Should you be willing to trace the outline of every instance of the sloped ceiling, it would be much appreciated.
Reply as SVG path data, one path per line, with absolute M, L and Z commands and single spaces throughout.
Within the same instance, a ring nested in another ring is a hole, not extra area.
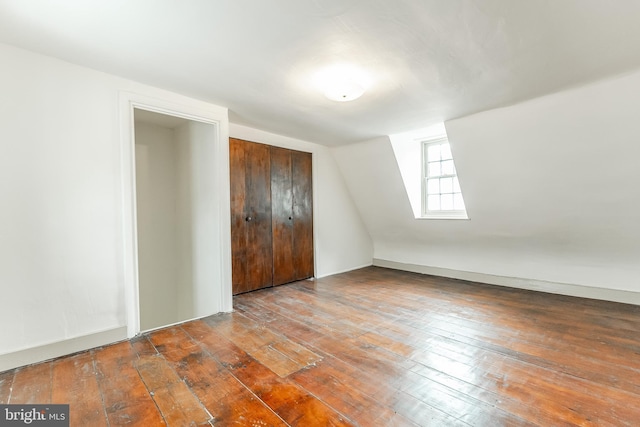
M 472 115 L 445 123 L 470 220 L 415 220 L 405 190 L 389 139 L 379 138 L 332 149 L 374 243 L 374 258 L 404 264 L 584 286 L 640 292 L 640 168 L 637 163 L 640 156 L 640 71 L 549 95 L 515 105 Z
M 419 128 L 500 106 L 504 106 L 640 67 L 639 0 L 396 0 L 193 0 L 186 2 L 171 0 L 113 0 L 100 2 L 81 0 L 4 0 L 0 2 L 0 41 L 228 107 L 233 122 L 327 145 L 338 145 Z M 318 69 L 336 63 L 349 63 L 361 68 L 370 76 L 370 87 L 363 97 L 347 104 L 326 100 L 310 81 Z

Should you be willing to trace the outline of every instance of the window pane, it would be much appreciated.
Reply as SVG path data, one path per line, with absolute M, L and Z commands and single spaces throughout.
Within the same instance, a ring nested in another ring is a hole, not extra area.
M 427 209 L 430 210 L 440 210 L 440 196 L 438 195 L 429 195 L 427 201 Z
M 453 178 L 443 178 L 441 179 L 440 180 L 440 192 L 443 193 L 452 193 L 453 191 Z
M 429 162 L 428 165 L 428 175 L 429 177 L 440 176 L 441 174 L 441 163 L 439 162 Z
M 457 210 L 464 210 L 465 208 L 463 198 L 461 193 L 458 193 L 454 194 L 454 209 Z
M 441 159 L 444 160 L 452 159 L 452 156 L 449 143 L 446 143 L 441 145 Z
M 451 175 L 455 174 L 454 165 L 452 160 L 442 161 L 442 175 Z
M 440 190 L 439 179 L 428 179 L 427 182 L 427 193 L 430 194 L 439 194 Z
M 427 155 L 428 157 L 428 161 L 437 161 L 441 159 L 441 150 L 440 145 L 436 144 L 432 144 L 427 147 L 428 151 Z
M 441 206 L 440 206 L 442 210 L 453 210 L 453 194 L 444 194 L 442 195 L 441 196 Z
M 462 192 L 461 191 L 458 178 L 457 176 L 453 178 L 454 182 L 453 183 L 453 192 L 458 193 Z
M 425 142 L 423 146 L 423 164 L 425 177 L 423 198 L 426 211 L 430 211 L 435 215 L 448 215 L 450 211 L 452 214 L 456 212 L 465 211 L 464 201 L 462 195 L 451 151 L 451 147 L 448 142 Z

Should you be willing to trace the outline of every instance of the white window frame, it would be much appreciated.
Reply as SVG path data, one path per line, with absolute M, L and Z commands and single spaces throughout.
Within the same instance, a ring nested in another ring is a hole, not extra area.
M 421 140 L 421 157 L 422 169 L 421 173 L 422 187 L 422 219 L 469 219 L 466 210 L 466 208 L 461 210 L 429 210 L 427 205 L 428 193 L 427 183 L 428 179 L 427 174 L 428 173 L 427 166 L 428 161 L 427 154 L 427 146 L 434 144 L 441 144 L 445 142 L 450 144 L 447 137 L 442 137 L 440 138 Z M 452 159 L 455 168 L 455 161 L 452 155 Z M 457 169 L 456 173 L 452 176 L 457 178 Z

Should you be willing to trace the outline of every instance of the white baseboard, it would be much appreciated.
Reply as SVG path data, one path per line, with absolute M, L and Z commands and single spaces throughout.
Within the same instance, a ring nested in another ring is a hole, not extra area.
M 373 265 L 375 266 L 456 279 L 529 290 L 586 298 L 610 301 L 629 304 L 640 305 L 640 293 L 636 292 L 585 286 L 537 280 L 502 276 L 427 266 L 403 263 L 380 259 L 373 259 Z
M 127 339 L 127 330 L 126 326 L 115 328 L 87 335 L 52 343 L 0 355 L 0 372 L 36 363 L 66 355 L 113 343 Z
M 356 270 L 363 268 L 368 267 L 372 265 L 371 263 L 368 263 L 363 265 L 357 266 L 342 270 L 328 273 L 320 275 L 318 275 L 315 277 L 319 279 L 321 278 L 330 276 Z

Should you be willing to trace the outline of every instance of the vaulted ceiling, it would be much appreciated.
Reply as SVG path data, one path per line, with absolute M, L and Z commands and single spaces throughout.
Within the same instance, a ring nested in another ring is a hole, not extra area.
M 310 0 L 189 0 L 121 0 L 99 1 L 73 0 L 1 0 L 0 5 L 0 41 L 228 107 L 233 122 L 327 145 L 337 145 L 414 129 L 496 107 L 503 106 L 640 67 L 640 2 L 636 0 Z M 327 100 L 311 81 L 316 71 L 336 63 L 349 63 L 367 74 L 367 91 L 359 100 L 343 103 Z

